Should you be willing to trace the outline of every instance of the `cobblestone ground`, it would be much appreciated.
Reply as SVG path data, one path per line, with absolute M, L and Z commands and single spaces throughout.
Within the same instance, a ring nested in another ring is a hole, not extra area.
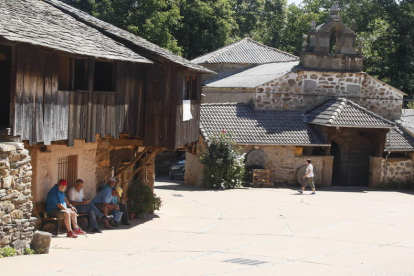
M 353 189 L 318 191 L 316 195 L 299 195 L 292 189 L 244 189 L 225 191 L 204 191 L 185 186 L 180 182 L 164 182 L 156 183 L 156 193 L 162 197 L 165 206 L 150 220 L 133 220 L 133 226 L 73 239 L 62 237 L 52 239 L 52 247 L 49 255 L 26 256 L 0 259 L 1 275 L 197 275 L 307 275 L 414 275 L 414 194 Z

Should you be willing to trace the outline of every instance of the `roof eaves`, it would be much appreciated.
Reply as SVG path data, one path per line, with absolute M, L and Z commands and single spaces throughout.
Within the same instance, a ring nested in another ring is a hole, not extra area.
M 167 50 L 140 37 L 129 32 L 119 28 L 111 24 L 98 19 L 84 12 L 69 5 L 64 3 L 57 0 L 40 0 L 54 6 L 55 7 L 68 14 L 77 20 L 89 25 L 102 32 L 115 36 L 122 40 L 127 41 L 144 50 L 152 53 L 162 57 L 174 63 L 191 69 L 201 73 L 212 74 L 216 74 L 216 72 L 210 70 L 200 65 L 193 63 L 192 62 L 174 54 Z M 147 44 L 151 46 L 149 47 L 142 44 Z M 150 49 L 152 47 L 155 49 Z

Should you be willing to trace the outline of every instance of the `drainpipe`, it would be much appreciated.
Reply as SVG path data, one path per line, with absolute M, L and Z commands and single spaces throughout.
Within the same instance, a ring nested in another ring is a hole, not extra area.
M 384 182 L 386 182 L 387 172 L 387 161 L 391 153 L 392 152 L 388 151 L 387 152 L 385 160 L 385 164 L 384 175 Z

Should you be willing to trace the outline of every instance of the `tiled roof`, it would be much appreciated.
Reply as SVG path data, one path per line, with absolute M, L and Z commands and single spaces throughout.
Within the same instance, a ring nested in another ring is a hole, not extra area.
M 328 100 L 311 110 L 306 112 L 305 119 L 304 119 L 307 123 L 330 126 L 349 127 L 372 128 L 393 128 L 395 124 L 368 110 L 356 104 L 349 100 L 342 98 L 332 99 Z
M 410 135 L 400 128 L 395 128 L 397 129 L 391 129 L 387 136 L 386 146 L 385 150 L 388 151 L 414 151 L 414 138 Z
M 192 62 L 199 64 L 227 63 L 246 64 L 260 64 L 272 62 L 282 62 L 299 60 L 299 57 L 293 55 L 282 51 L 259 43 L 249 38 L 245 38 L 240 41 L 226 46 L 215 51 L 192 60 Z
M 77 20 L 51 5 L 39 0 L 18 0 L 9 1 L 4 0 L 0 2 L 0 36 L 9 41 L 29 44 L 48 48 L 59 51 L 66 52 L 71 54 L 101 58 L 111 60 L 119 60 L 144 63 L 153 63 L 123 45 L 106 36 L 99 31 Z
M 302 119 L 302 111 L 298 110 L 255 110 L 249 105 L 243 104 L 226 103 L 222 104 L 204 104 L 201 106 L 200 125 L 200 130 L 205 140 L 212 134 L 218 133 L 224 129 L 230 133 L 237 144 L 244 145 L 294 145 L 301 146 L 324 145 L 328 146 L 325 140 L 317 135 Z
M 214 72 L 205 68 L 186 59 L 176 55 L 167 50 L 152 43 L 142 38 L 127 31 L 121 29 L 113 25 L 100 20 L 84 12 L 62 2 L 57 0 L 43 0 L 44 2 L 49 3 L 69 14 L 75 18 L 92 26 L 102 31 L 117 37 L 125 41 L 127 41 L 144 50 L 162 57 L 172 62 L 199 72 L 206 73 L 214 73 Z
M 285 62 L 271 63 L 266 64 L 258 65 L 252 68 L 249 68 L 233 75 L 220 78 L 220 74 L 216 78 L 210 81 L 205 84 L 206 87 L 224 88 L 253 88 L 261 85 L 273 80 L 290 72 L 294 70 L 299 63 L 298 61 Z

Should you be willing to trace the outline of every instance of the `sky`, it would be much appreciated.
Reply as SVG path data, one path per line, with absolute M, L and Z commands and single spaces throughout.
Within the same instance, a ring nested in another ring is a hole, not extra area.
M 299 4 L 303 1 L 301 0 L 288 0 L 288 4 L 293 4 L 293 3 L 298 5 Z

